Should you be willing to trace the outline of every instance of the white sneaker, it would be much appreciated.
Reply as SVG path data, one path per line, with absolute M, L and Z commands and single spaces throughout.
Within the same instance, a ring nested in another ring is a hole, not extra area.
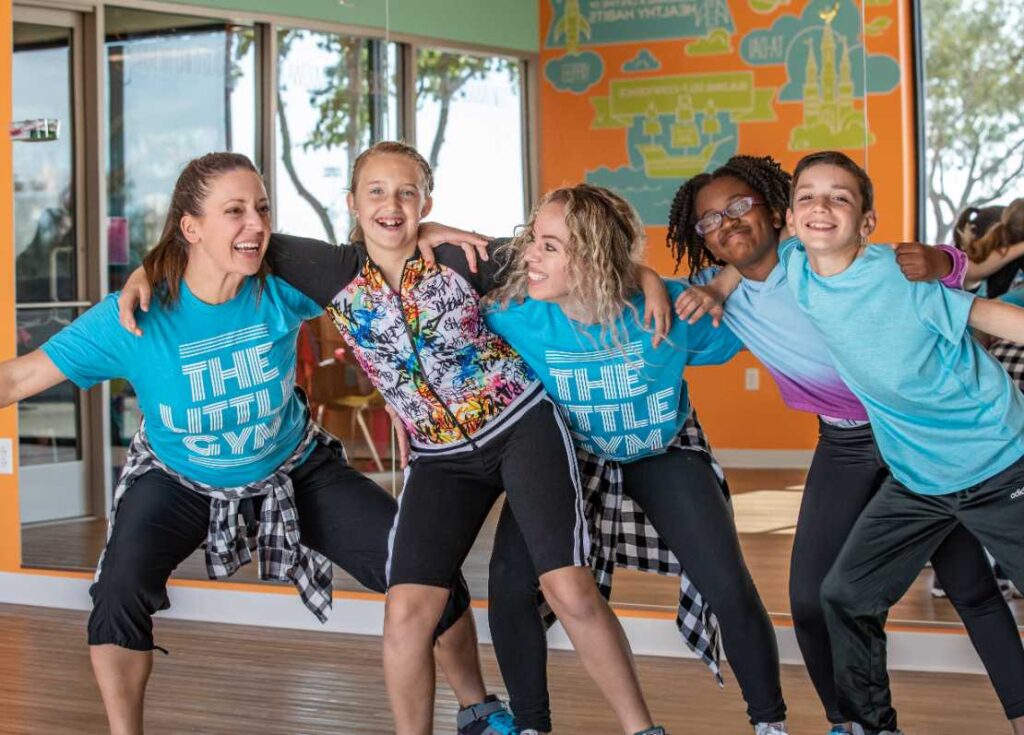
M 788 735 L 785 722 L 770 723 L 762 722 L 756 724 L 754 727 L 755 735 Z

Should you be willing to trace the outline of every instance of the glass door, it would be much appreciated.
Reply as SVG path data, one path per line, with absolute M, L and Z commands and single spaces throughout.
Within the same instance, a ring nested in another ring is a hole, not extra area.
M 81 16 L 68 12 L 15 7 L 13 30 L 13 145 L 17 351 L 19 355 L 33 351 L 90 305 L 85 298 L 85 257 L 80 158 L 76 143 L 81 137 L 80 99 L 82 87 Z M 65 383 L 18 404 L 21 522 L 33 523 L 78 517 L 91 514 L 87 466 L 89 453 L 82 428 L 87 425 L 88 402 L 74 385 Z

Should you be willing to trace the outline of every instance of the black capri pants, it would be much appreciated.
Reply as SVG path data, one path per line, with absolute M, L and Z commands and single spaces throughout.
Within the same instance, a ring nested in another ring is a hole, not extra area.
M 99 578 L 89 589 L 94 603 L 88 624 L 89 645 L 113 644 L 130 650 L 147 651 L 155 649 L 151 615 L 170 606 L 165 585 L 173 570 L 205 541 L 209 525 L 210 499 L 184 487 L 164 472 L 153 469 L 137 479 L 122 497 L 113 531 L 107 545 Z M 375 483 L 350 466 L 339 451 L 317 444 L 309 458 L 291 472 L 303 544 L 320 552 L 371 590 L 384 593 L 388 535 L 398 506 L 393 498 Z M 469 591 L 460 574 L 452 584 L 452 594 L 435 635 L 443 633 L 469 608 Z

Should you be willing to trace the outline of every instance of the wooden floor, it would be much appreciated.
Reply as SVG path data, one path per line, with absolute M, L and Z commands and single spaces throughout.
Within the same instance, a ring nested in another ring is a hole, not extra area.
M 148 698 L 146 734 L 275 735 L 375 735 L 392 731 L 382 679 L 379 638 L 157 619 L 157 637 L 173 654 L 165 657 L 158 654 Z M 0 605 L 0 733 L 14 735 L 99 735 L 107 730 L 100 699 L 91 674 L 84 637 L 85 613 Z M 728 735 L 749 733 L 738 689 L 728 670 L 726 690 L 719 690 L 701 663 L 685 660 L 641 656 L 638 662 L 643 685 L 657 719 L 675 735 Z M 979 676 L 894 673 L 892 679 L 902 727 L 909 735 L 999 735 L 1009 731 L 988 680 Z M 564 734 L 617 735 L 610 712 L 571 652 L 553 651 L 550 660 L 555 731 Z M 791 733 L 813 735 L 827 729 L 803 669 L 784 666 L 783 677 Z M 437 698 L 436 733 L 454 733 L 455 700 L 443 684 Z M 485 677 L 494 691 L 500 682 L 490 646 L 482 648 Z
M 785 619 L 789 613 L 788 589 L 789 562 L 793 539 L 792 528 L 805 472 L 794 470 L 753 470 L 731 469 L 728 475 L 736 506 L 738 527 L 764 529 L 757 532 L 739 533 L 746 561 L 767 608 L 774 615 Z M 93 570 L 105 540 L 106 521 L 84 520 L 27 527 L 22 531 L 23 561 L 25 566 Z M 678 598 L 678 582 L 673 578 L 622 570 L 615 575 L 614 602 L 623 607 L 674 609 Z M 959 619 L 948 600 L 933 598 L 930 593 L 932 572 L 927 568 L 889 616 L 892 622 L 959 625 Z M 474 598 L 486 599 L 487 567 L 497 515 L 496 507 L 467 559 L 464 570 Z M 196 552 L 174 575 L 181 578 L 206 579 L 202 552 Z M 338 569 L 338 586 L 343 589 L 362 590 L 357 582 Z M 1019 624 L 1024 625 L 1024 601 L 1014 600 L 1011 605 Z M 236 578 L 256 582 L 255 566 L 242 568 Z

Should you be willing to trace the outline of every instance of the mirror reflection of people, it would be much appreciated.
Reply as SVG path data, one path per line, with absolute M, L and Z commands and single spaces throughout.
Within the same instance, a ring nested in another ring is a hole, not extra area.
M 332 561 L 373 591 L 386 589 L 387 538 L 397 510 L 395 499 L 348 464 L 340 443 L 311 421 L 304 397 L 294 389 L 296 334 L 302 321 L 320 314 L 322 307 L 268 272 L 264 257 L 270 236 L 269 202 L 261 178 L 247 157 L 215 152 L 189 162 L 178 179 L 160 242 L 145 259 L 145 277 L 156 296 L 132 335 L 118 324 L 117 294 L 112 294 L 30 354 L 0 364 L 0 405 L 9 405 L 68 379 L 83 388 L 121 376 L 134 385 L 145 420 L 132 443 L 115 495 L 108 539 L 90 591 L 94 605 L 87 625 L 91 659 L 113 734 L 134 735 L 143 731 L 143 701 L 155 648 L 152 614 L 169 606 L 166 585 L 171 572 L 205 541 L 209 576 L 226 577 L 251 559 L 249 548 L 258 548 L 261 577 L 293 582 L 307 608 L 323 622 L 331 609 Z M 453 573 L 430 639 L 461 703 L 468 706 L 486 700 L 477 657 L 475 634 L 465 582 Z M 237 521 L 240 510 L 259 517 L 258 547 L 249 547 L 250 527 Z

